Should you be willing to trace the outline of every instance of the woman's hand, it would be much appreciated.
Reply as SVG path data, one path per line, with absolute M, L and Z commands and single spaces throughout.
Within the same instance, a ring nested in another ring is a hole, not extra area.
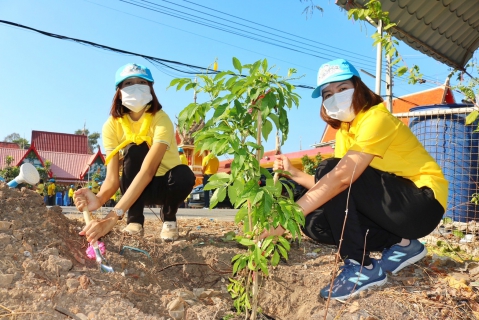
M 74 192 L 73 199 L 75 204 L 77 208 L 80 212 L 84 211 L 86 209 L 91 212 L 101 207 L 103 205 L 100 201 L 92 191 L 86 188 L 83 188 L 78 190 Z
M 273 169 L 274 171 L 279 170 L 285 171 L 290 173 L 291 175 L 292 176 L 282 175 L 291 178 L 294 176 L 294 171 L 297 170 L 291 163 L 289 159 L 284 155 L 277 155 L 273 165 Z
M 259 239 L 262 240 L 267 237 L 272 236 L 281 236 L 284 234 L 285 230 L 280 224 L 278 227 L 265 231 L 260 235 Z
M 107 217 L 101 220 L 97 221 L 92 221 L 86 225 L 83 229 L 78 235 L 84 235 L 89 243 L 92 243 L 96 241 L 100 238 L 105 235 L 113 228 L 116 223 L 118 219 L 113 216 Z

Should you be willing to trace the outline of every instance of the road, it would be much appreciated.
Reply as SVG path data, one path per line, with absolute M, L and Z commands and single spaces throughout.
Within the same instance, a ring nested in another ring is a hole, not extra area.
M 179 208 L 177 215 L 178 218 L 207 218 L 214 219 L 222 221 L 233 221 L 237 211 L 237 209 L 215 209 L 209 210 L 201 208 L 202 209 L 187 209 Z M 82 218 L 82 215 L 75 207 L 69 206 L 70 207 L 62 206 L 63 213 L 66 213 L 67 217 Z M 160 210 L 159 208 L 146 208 L 144 211 L 145 218 L 149 220 L 152 219 L 158 219 Z M 103 207 L 96 212 L 107 214 L 109 208 Z

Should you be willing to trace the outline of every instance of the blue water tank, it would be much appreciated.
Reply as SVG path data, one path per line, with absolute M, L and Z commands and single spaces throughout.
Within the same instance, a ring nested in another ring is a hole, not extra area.
M 465 222 L 479 218 L 479 207 L 470 202 L 472 195 L 478 192 L 478 152 L 479 132 L 474 132 L 478 125 L 478 120 L 470 125 L 465 125 L 465 120 L 469 112 L 458 110 L 458 108 L 469 108 L 473 105 L 459 104 L 446 104 L 442 105 L 433 105 L 411 108 L 409 112 L 426 111 L 433 114 L 411 116 L 409 126 L 420 142 L 441 167 L 445 177 L 449 183 L 448 203 L 445 217 L 449 217 L 456 221 Z M 453 111 L 462 111 L 456 113 Z

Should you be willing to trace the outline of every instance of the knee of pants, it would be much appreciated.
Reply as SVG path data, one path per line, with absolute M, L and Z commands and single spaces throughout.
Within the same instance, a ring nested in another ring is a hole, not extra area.
M 339 158 L 329 158 L 327 159 L 322 161 L 318 166 L 316 170 L 315 177 L 315 182 L 319 181 L 322 177 L 334 169 L 334 167 L 338 164 L 341 159 Z
M 149 150 L 149 148 L 146 142 L 144 142 L 139 145 L 137 145 L 133 143 L 126 146 L 124 150 L 124 156 L 125 160 L 128 159 L 135 160 L 139 160 L 143 161 L 143 160 L 146 156 Z

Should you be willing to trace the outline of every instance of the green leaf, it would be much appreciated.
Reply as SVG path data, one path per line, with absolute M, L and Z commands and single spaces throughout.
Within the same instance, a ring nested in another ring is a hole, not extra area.
M 213 118 L 217 118 L 224 114 L 228 106 L 227 104 L 224 104 L 216 108 L 215 112 L 214 113 Z
M 278 265 L 280 260 L 280 256 L 277 250 L 275 250 L 273 255 L 271 259 L 271 265 L 274 266 Z
M 479 115 L 479 112 L 477 110 L 473 110 L 469 115 L 467 115 L 465 123 L 467 124 L 465 125 L 469 125 L 473 123 L 474 123 Z
M 233 57 L 233 65 L 235 69 L 239 71 L 240 75 L 242 72 L 242 66 L 239 60 L 235 57 Z
M 269 120 L 267 120 L 263 122 L 262 130 L 262 134 L 265 140 L 266 142 L 267 140 L 267 139 L 272 130 L 273 129 L 272 124 Z
M 238 236 L 237 238 L 238 242 L 239 243 L 245 246 L 255 245 L 255 241 L 252 240 L 247 238 Z
M 398 77 L 400 77 L 406 73 L 408 69 L 407 68 L 406 66 L 403 66 L 399 67 L 396 71 L 396 75 L 397 73 Z
M 240 223 L 246 217 L 248 213 L 247 211 L 247 207 L 241 207 L 236 214 L 235 219 L 235 223 Z
M 290 244 L 284 237 L 280 236 L 279 238 L 278 236 L 278 240 L 285 249 L 289 251 L 290 249 Z

